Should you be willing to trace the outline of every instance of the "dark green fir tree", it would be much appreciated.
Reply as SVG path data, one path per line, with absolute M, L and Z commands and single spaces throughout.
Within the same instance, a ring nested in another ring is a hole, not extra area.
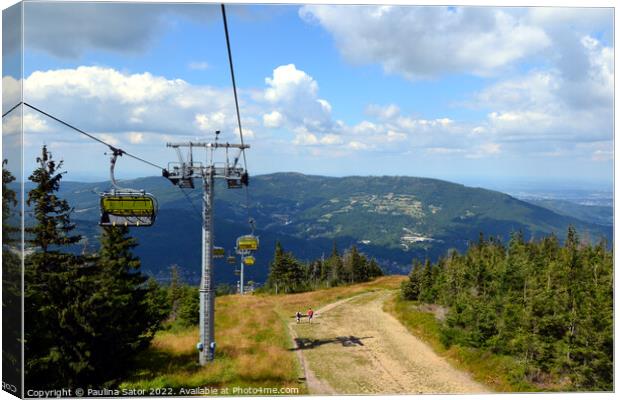
M 21 386 L 21 324 L 22 320 L 21 311 L 21 246 L 18 239 L 19 229 L 11 224 L 12 217 L 16 216 L 17 197 L 15 191 L 9 188 L 9 184 L 15 181 L 15 178 L 6 167 L 8 161 L 4 159 L 2 171 L 2 330 L 3 334 L 2 351 L 3 381 L 19 390 Z
M 28 245 L 32 252 L 25 259 L 24 299 L 25 319 L 25 378 L 26 388 L 42 388 L 68 386 L 75 383 L 75 377 L 85 366 L 84 357 L 88 357 L 82 351 L 83 342 L 75 338 L 82 330 L 76 305 L 82 302 L 77 283 L 80 278 L 79 266 L 83 259 L 70 253 L 68 247 L 75 244 L 80 240 L 80 236 L 72 234 L 75 225 L 70 221 L 71 208 L 67 201 L 59 198 L 57 194 L 62 177 L 62 161 L 57 163 L 44 145 L 40 156 L 36 159 L 38 167 L 28 178 L 36 185 L 28 194 L 27 205 L 32 207 L 35 224 L 27 229 Z

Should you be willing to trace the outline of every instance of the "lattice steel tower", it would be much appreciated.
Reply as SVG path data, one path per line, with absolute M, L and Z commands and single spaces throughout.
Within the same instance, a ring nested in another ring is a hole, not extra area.
M 218 143 L 219 131 L 216 131 L 216 137 L 214 142 L 198 142 L 168 143 L 167 147 L 175 148 L 180 162 L 169 163 L 169 167 L 163 175 L 180 188 L 194 188 L 194 179 L 201 179 L 203 187 L 202 208 L 202 272 L 200 286 L 200 341 L 197 346 L 199 353 L 199 364 L 204 365 L 215 358 L 214 314 L 215 310 L 215 288 L 213 276 L 214 220 L 214 203 L 215 179 L 225 179 L 229 189 L 241 188 L 248 185 L 248 173 L 242 168 L 237 166 L 241 153 L 251 146 L 242 144 Z M 194 161 L 193 151 L 197 148 L 204 148 L 206 153 L 205 158 L 205 164 Z M 225 149 L 226 156 L 224 163 L 214 163 L 214 152 L 219 149 Z M 231 160 L 228 153 L 232 149 L 238 150 L 238 154 Z M 187 157 L 183 157 L 181 148 L 187 148 Z

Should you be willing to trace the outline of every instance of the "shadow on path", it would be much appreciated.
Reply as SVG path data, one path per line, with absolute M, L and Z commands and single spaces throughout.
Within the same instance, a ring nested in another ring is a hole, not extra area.
M 339 336 L 334 338 L 322 339 L 312 339 L 299 337 L 294 339 L 297 348 L 290 349 L 288 350 L 293 351 L 311 349 L 327 344 L 336 343 L 340 343 L 343 347 L 364 346 L 362 340 L 372 338 L 372 336 L 359 338 L 355 336 L 349 335 L 351 336 Z

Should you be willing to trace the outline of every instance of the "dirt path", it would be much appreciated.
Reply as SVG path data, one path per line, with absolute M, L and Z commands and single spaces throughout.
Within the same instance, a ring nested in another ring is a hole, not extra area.
M 298 336 L 295 328 L 297 324 L 293 322 L 289 324 L 289 331 L 296 349 L 299 349 L 296 352 L 304 377 L 307 386 L 310 394 L 338 394 L 326 381 L 318 379 L 312 370 L 308 366 L 304 356 L 304 351 L 299 351 L 303 345 L 303 343 Z M 357 296 L 349 298 L 343 299 L 333 303 L 329 304 L 315 312 L 317 318 L 325 312 L 357 297 Z
M 408 394 L 431 393 L 480 393 L 489 392 L 488 388 L 474 381 L 465 373 L 457 370 L 433 352 L 430 347 L 412 335 L 392 316 L 382 310 L 383 303 L 391 294 L 386 291 L 363 294 L 331 304 L 317 311 L 315 323 L 290 324 L 301 365 L 305 370 L 308 387 L 311 394 Z

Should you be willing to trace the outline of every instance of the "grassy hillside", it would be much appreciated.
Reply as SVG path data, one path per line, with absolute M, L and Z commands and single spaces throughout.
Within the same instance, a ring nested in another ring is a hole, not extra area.
M 381 277 L 373 282 L 284 296 L 262 295 L 237 296 L 239 295 L 218 297 L 216 303 L 216 332 L 217 356 L 214 362 L 203 368 L 197 366 L 197 353 L 198 331 L 196 327 L 158 332 L 150 348 L 140 356 L 133 375 L 127 378 L 121 386 L 125 389 L 163 387 L 171 387 L 178 393 L 178 389 L 203 386 L 214 388 L 250 387 L 277 387 L 298 388 L 300 394 L 306 392 L 295 353 L 289 350 L 293 348 L 287 327 L 297 310 L 304 310 L 310 306 L 317 308 L 329 303 L 364 292 L 380 289 L 397 289 L 406 277 L 400 276 Z

